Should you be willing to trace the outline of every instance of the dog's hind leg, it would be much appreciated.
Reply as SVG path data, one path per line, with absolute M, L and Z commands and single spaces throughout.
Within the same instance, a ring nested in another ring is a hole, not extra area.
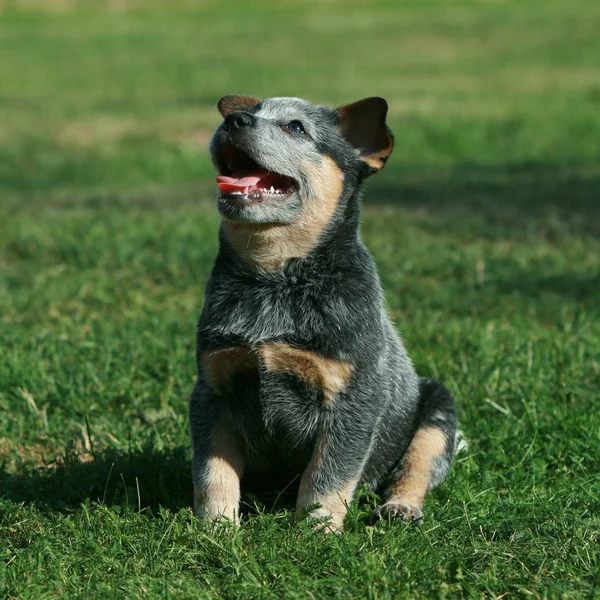
M 422 507 L 426 493 L 439 485 L 447 475 L 455 451 L 457 430 L 457 417 L 454 401 L 449 391 L 439 382 L 428 379 L 421 379 L 419 383 L 420 393 L 416 431 L 406 451 L 391 474 L 384 492 L 385 503 L 376 508 L 373 514 L 373 520 L 389 518 L 418 521 L 423 517 Z

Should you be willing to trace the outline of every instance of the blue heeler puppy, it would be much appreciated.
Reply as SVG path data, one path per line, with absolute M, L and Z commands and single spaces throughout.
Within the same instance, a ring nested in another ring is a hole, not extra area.
M 319 505 L 310 515 L 329 518 L 329 529 L 340 529 L 357 486 L 364 484 L 384 495 L 384 503 L 375 510 L 374 517 L 421 520 L 424 496 L 445 478 L 455 451 L 457 419 L 453 397 L 439 382 L 418 377 L 398 335 L 385 312 L 383 295 L 375 266 L 359 235 L 359 194 L 363 181 L 384 166 L 393 148 L 394 136 L 386 124 L 387 104 L 382 98 L 368 98 L 334 110 L 296 98 L 271 98 L 264 100 L 246 96 L 225 96 L 217 105 L 224 119 L 212 139 L 210 151 L 219 176 L 220 247 L 207 288 L 197 336 L 197 381 L 190 400 L 195 514 L 202 517 L 238 519 L 241 481 L 267 475 L 275 482 L 299 478 L 297 509 Z

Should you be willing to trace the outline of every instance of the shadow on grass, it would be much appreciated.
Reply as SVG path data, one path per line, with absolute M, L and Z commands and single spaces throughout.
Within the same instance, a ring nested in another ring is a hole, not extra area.
M 465 276 L 458 280 L 440 281 L 439 285 L 434 293 L 418 292 L 420 307 L 442 312 L 448 317 L 478 316 L 483 319 L 491 319 L 503 316 L 512 316 L 535 315 L 535 320 L 556 325 L 558 316 L 566 310 L 573 314 L 579 314 L 583 311 L 589 311 L 593 314 L 597 313 L 600 294 L 600 273 L 590 269 L 586 272 L 573 273 L 545 276 L 536 274 L 533 267 L 515 268 L 512 275 L 506 265 L 498 267 L 491 261 L 487 265 L 486 280 L 478 284 L 475 280 L 475 268 L 469 282 Z M 409 287 L 415 283 L 409 280 L 404 289 L 401 285 L 393 289 L 397 295 L 416 293 Z M 385 273 L 383 279 L 385 285 Z
M 595 216 L 597 228 L 600 215 L 600 166 L 534 165 L 462 165 L 447 169 L 400 166 L 392 165 L 370 181 L 365 196 L 365 202 L 370 205 L 387 204 L 417 208 L 440 208 L 465 207 L 493 214 L 504 211 L 533 216 L 541 210 L 552 207 L 559 212 L 571 213 L 575 212 Z
M 600 296 L 600 273 L 589 272 L 589 274 L 577 273 L 563 274 L 543 277 L 539 277 L 532 273 L 515 280 L 504 279 L 499 281 L 495 286 L 495 291 L 500 295 L 506 295 L 517 292 L 521 295 L 537 301 L 548 300 L 549 294 L 555 296 L 558 301 L 567 298 L 591 309 L 597 308 L 597 301 Z
M 403 208 L 412 225 L 434 236 L 451 236 L 454 244 L 471 244 L 479 240 L 492 240 L 505 245 L 496 253 L 480 249 L 479 261 L 475 250 L 471 256 L 473 262 L 448 261 L 445 272 L 420 273 L 422 279 L 429 279 L 437 286 L 433 290 L 424 283 L 422 289 L 414 279 L 406 279 L 406 290 L 396 281 L 387 283 L 397 295 L 421 295 L 425 306 L 454 315 L 479 314 L 486 317 L 513 311 L 520 312 L 533 306 L 542 318 L 554 319 L 565 303 L 595 310 L 600 292 L 600 272 L 591 256 L 582 262 L 583 252 L 576 242 L 587 237 L 600 237 L 600 166 L 537 165 L 514 166 L 464 165 L 446 169 L 398 167 L 391 165 L 368 182 L 363 202 L 374 211 L 388 207 Z M 565 259 L 571 253 L 572 259 L 561 264 L 550 257 L 546 262 L 536 254 L 536 247 L 542 241 L 545 248 L 555 246 Z M 513 253 L 509 244 L 514 241 L 519 244 L 519 251 Z M 385 213 L 387 220 L 396 218 Z M 386 284 L 386 271 L 381 272 Z
M 68 453 L 54 466 L 10 473 L 0 465 L 0 498 L 6 498 L 17 503 L 35 504 L 41 510 L 62 512 L 75 509 L 87 501 L 103 503 L 110 506 L 129 506 L 135 509 L 149 509 L 155 511 L 162 507 L 175 511 L 193 505 L 193 490 L 189 450 L 182 447 L 159 451 L 150 446 L 142 450 L 127 452 L 107 451 L 97 454 L 95 458 L 83 463 L 77 455 Z M 289 486 L 282 481 L 275 484 L 266 480 L 257 479 L 252 482 L 244 480 L 241 487 L 245 491 L 242 501 L 242 513 L 254 513 L 257 509 L 293 508 L 298 482 L 293 480 Z
M 134 507 L 156 509 L 161 506 L 175 510 L 190 504 L 192 496 L 192 484 L 189 458 L 185 449 L 181 448 L 159 451 L 152 448 L 146 448 L 140 451 L 122 452 L 108 450 L 98 454 L 94 460 L 83 462 L 74 454 L 66 454 L 55 466 L 10 473 L 0 466 L 0 496 L 16 502 L 33 503 L 43 509 L 62 511 L 75 508 L 87 500 L 103 502 L 109 505 L 129 505 Z

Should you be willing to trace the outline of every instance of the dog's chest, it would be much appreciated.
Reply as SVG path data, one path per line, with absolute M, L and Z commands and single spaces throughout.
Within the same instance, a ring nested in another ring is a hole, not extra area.
M 269 342 L 253 348 L 238 346 L 200 353 L 200 366 L 206 382 L 218 395 L 221 406 L 228 414 L 232 426 L 246 442 L 249 461 L 258 467 L 266 466 L 282 457 L 291 465 L 300 465 L 307 460 L 306 453 L 316 433 L 322 411 L 327 404 L 336 401 L 347 385 L 354 370 L 349 363 L 327 359 L 312 352 L 281 343 Z
M 365 320 L 361 302 L 357 302 L 356 293 L 349 290 L 347 281 L 337 273 L 299 277 L 274 277 L 248 282 L 225 278 L 213 277 L 207 289 L 206 301 L 199 325 L 198 334 L 199 348 L 218 348 L 242 346 L 256 349 L 267 342 L 284 340 L 295 347 L 304 347 L 328 355 L 335 355 L 340 343 L 355 331 L 357 323 Z
M 253 348 L 242 345 L 200 352 L 200 364 L 205 378 L 214 391 L 222 395 L 241 393 L 240 387 L 253 387 L 260 396 L 274 395 L 278 399 L 283 400 L 286 393 L 291 401 L 299 394 L 315 400 L 320 405 L 334 401 L 337 395 L 344 390 L 353 373 L 353 365 L 349 362 L 325 357 L 315 352 L 297 347 L 281 342 L 266 342 Z M 254 387 L 247 384 L 254 379 Z
M 198 365 L 206 384 L 220 397 L 219 403 L 235 416 L 241 434 L 253 443 L 259 439 L 273 440 L 287 450 L 296 454 L 314 434 L 324 407 L 329 403 L 336 402 L 347 387 L 354 373 L 354 366 L 345 350 L 343 329 L 350 328 L 344 301 L 335 293 L 324 294 L 317 282 L 307 285 L 248 286 L 240 290 L 234 284 L 226 286 L 217 281 L 211 285 L 198 330 Z
M 346 361 L 334 358 L 326 343 L 331 341 L 328 330 L 332 320 L 326 315 L 327 307 L 322 305 L 315 309 L 316 304 L 299 287 L 293 295 L 281 285 L 277 290 L 245 289 L 244 293 L 236 294 L 231 291 L 212 296 L 211 301 L 206 304 L 198 328 L 198 360 L 207 382 L 219 394 L 231 393 L 241 379 L 255 379 L 257 390 L 264 397 L 267 391 L 279 398 L 287 391 L 290 397 L 299 392 L 319 397 L 324 402 L 330 401 L 341 389 L 351 373 L 351 367 Z

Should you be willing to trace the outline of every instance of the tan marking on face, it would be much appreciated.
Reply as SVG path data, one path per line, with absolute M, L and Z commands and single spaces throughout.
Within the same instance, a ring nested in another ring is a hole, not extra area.
M 391 485 L 385 501 L 408 505 L 417 508 L 421 508 L 426 494 L 430 487 L 433 461 L 436 457 L 443 455 L 447 442 L 445 434 L 438 427 L 427 427 L 417 431 L 407 451 L 404 461 L 404 468 L 402 477 Z
M 211 455 L 208 462 L 202 487 L 194 485 L 194 511 L 197 516 L 213 520 L 224 516 L 235 522 L 239 522 L 240 482 L 243 472 L 243 460 L 235 439 L 231 435 L 221 424 L 217 424 L 211 433 Z
M 346 386 L 353 372 L 353 366 L 347 362 L 329 359 L 312 352 L 292 347 L 282 343 L 269 343 L 262 346 L 259 351 L 260 356 L 267 371 L 285 371 L 293 373 L 300 379 L 309 383 L 322 390 L 325 402 L 331 402 Z
M 315 246 L 334 214 L 343 190 L 343 173 L 330 157 L 325 156 L 319 165 L 306 161 L 301 165 L 309 180 L 310 197 L 303 198 L 301 213 L 294 222 L 286 225 L 268 224 L 237 223 L 225 220 L 222 224 L 223 230 L 227 238 L 244 261 L 253 266 L 265 270 L 275 270 L 288 259 L 306 256 Z
M 208 382 L 215 391 L 221 391 L 229 378 L 236 373 L 243 371 L 258 370 L 258 358 L 256 354 L 248 348 L 240 346 L 231 348 L 203 352 L 200 358 L 200 362 L 205 376 Z

